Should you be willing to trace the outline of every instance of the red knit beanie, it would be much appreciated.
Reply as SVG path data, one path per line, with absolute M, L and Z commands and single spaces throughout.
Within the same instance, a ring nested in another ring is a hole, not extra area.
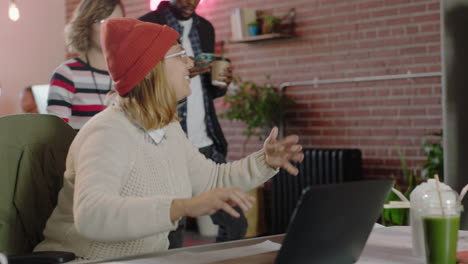
M 176 42 L 180 35 L 172 28 L 153 23 L 145 22 L 130 18 L 111 18 L 106 20 L 102 27 L 101 36 L 102 49 L 106 59 L 109 72 L 114 82 L 114 86 L 120 96 L 123 96 L 129 92 L 162 60 L 166 53 Z

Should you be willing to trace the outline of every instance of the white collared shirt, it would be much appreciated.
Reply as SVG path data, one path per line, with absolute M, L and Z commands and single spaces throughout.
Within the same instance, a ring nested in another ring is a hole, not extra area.
M 187 115 L 181 118 L 186 118 L 187 130 L 188 137 L 193 144 L 198 148 L 206 147 L 214 143 L 208 135 L 206 127 L 205 118 L 206 113 L 204 107 L 202 84 L 200 75 L 191 78 L 190 86 L 191 90 L 191 95 L 187 97 Z M 182 45 L 186 51 L 188 56 L 194 57 L 194 54 L 189 37 L 189 33 L 192 27 L 193 19 L 182 21 L 179 22 L 183 28 L 182 41 Z
M 165 131 L 164 130 L 160 128 L 160 129 L 151 130 L 147 131 L 148 135 L 153 139 L 156 144 L 158 144 L 163 140 L 165 133 Z

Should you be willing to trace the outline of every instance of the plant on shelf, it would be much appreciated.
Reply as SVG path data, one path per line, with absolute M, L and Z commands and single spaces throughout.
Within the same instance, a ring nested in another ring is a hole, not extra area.
M 247 24 L 249 33 L 249 36 L 254 36 L 258 35 L 259 31 L 259 26 L 257 21 L 253 21 Z
M 291 102 L 286 96 L 282 95 L 273 87 L 269 83 L 269 76 L 266 76 L 266 82 L 261 85 L 251 81 L 244 81 L 239 78 L 234 78 L 233 82 L 238 88 L 225 95 L 224 100 L 225 112 L 220 116 L 229 120 L 237 120 L 242 121 L 247 125 L 243 133 L 247 137 L 245 144 L 251 136 L 258 136 L 259 140 L 262 140 L 266 132 L 275 126 L 279 125 L 286 115 L 287 109 Z
M 262 25 L 262 34 L 266 34 L 274 32 L 280 32 L 281 18 L 274 16 L 270 14 L 263 14 L 262 16 L 263 20 Z
M 295 8 L 291 8 L 288 12 L 283 18 L 282 16 L 281 28 L 281 32 L 283 32 L 289 34 L 294 34 L 295 32 L 295 22 L 296 12 Z
M 403 177 L 402 183 L 395 181 L 395 185 L 394 188 L 402 192 L 409 201 L 410 194 L 418 184 L 430 178 L 434 178 L 434 174 L 438 174 L 440 179 L 443 179 L 443 149 L 441 144 L 442 132 L 440 133 L 435 133 L 428 136 L 436 136 L 439 141 L 426 141 L 423 145 L 423 151 L 426 156 L 426 160 L 420 163 L 421 169 L 419 176 L 416 169 L 411 169 L 407 166 L 405 158 L 399 146 L 397 146 L 397 151 L 400 161 Z M 384 209 L 381 216 L 382 224 L 387 226 L 402 225 L 408 225 L 409 221 L 409 209 Z M 392 191 L 387 198 L 386 204 L 392 201 L 401 201 Z M 394 175 L 390 176 L 395 179 Z
M 249 26 L 258 26 L 258 22 L 257 21 L 253 21 L 247 24 Z

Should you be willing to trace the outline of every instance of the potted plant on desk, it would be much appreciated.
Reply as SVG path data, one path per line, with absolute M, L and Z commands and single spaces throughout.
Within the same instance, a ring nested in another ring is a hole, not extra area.
M 409 199 L 411 193 L 418 184 L 430 178 L 434 178 L 434 174 L 438 174 L 441 181 L 444 179 L 443 174 L 443 149 L 441 143 L 436 141 L 442 141 L 442 132 L 438 133 L 434 133 L 428 136 L 436 137 L 436 140 L 427 141 L 423 145 L 423 151 L 427 159 L 420 163 L 421 171 L 419 175 L 416 169 L 411 169 L 407 166 L 405 158 L 399 146 L 397 146 L 397 150 L 399 157 L 403 175 L 403 185 L 396 182 L 394 188 L 400 191 L 404 191 L 404 196 Z M 394 209 L 385 209 L 383 210 L 381 219 L 383 224 L 387 226 L 402 225 L 409 225 L 409 210 L 406 208 L 396 208 Z M 391 192 L 387 198 L 386 204 L 392 201 L 400 201 L 400 200 L 395 193 Z M 395 178 L 393 174 L 391 178 Z

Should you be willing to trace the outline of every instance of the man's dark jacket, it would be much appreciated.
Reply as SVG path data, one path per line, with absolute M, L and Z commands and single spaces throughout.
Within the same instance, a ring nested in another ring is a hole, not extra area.
M 202 85 L 204 97 L 204 106 L 206 115 L 205 120 L 208 135 L 213 141 L 215 150 L 212 157 L 213 160 L 219 163 L 225 162 L 225 158 L 227 154 L 227 143 L 219 123 L 214 106 L 213 100 L 218 97 L 222 96 L 226 93 L 226 89 L 221 89 L 212 85 L 210 73 L 208 73 L 201 76 Z M 199 22 L 192 24 L 198 31 L 201 49 L 203 53 L 214 53 L 215 38 L 214 29 L 211 23 L 202 17 L 194 13 L 193 17 Z M 140 20 L 164 25 L 168 25 L 165 12 L 170 11 L 170 3 L 163 0 L 155 11 L 150 12 L 139 18 Z M 186 104 L 179 108 L 179 115 L 181 119 L 181 126 L 187 134 L 186 115 L 187 117 L 187 109 Z

